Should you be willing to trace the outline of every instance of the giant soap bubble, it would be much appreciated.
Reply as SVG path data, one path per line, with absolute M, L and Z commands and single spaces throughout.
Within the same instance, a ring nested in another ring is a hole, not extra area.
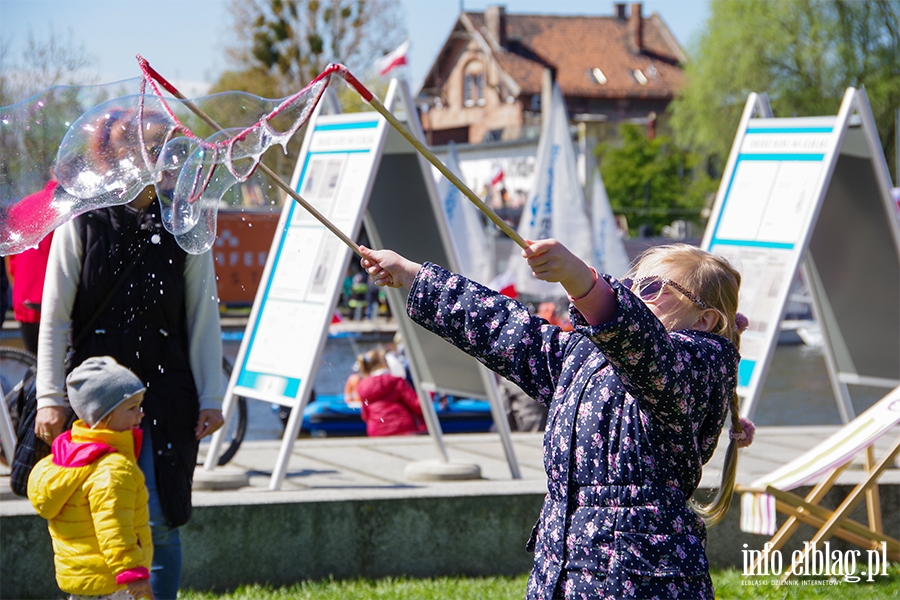
M 197 254 L 207 251 L 215 241 L 217 208 L 224 194 L 235 184 L 246 181 L 255 170 L 265 150 L 278 143 L 286 149 L 288 141 L 308 119 L 329 82 L 331 71 L 326 71 L 294 95 L 276 101 L 241 92 L 226 92 L 192 100 L 165 94 L 147 72 L 148 65 L 141 63 L 145 78 L 99 87 L 90 94 L 91 87 L 52 88 L 25 102 L 0 109 L 0 145 L 4 152 L 0 162 L 0 255 L 13 254 L 32 247 L 57 226 L 87 211 L 131 202 L 146 186 L 154 185 L 161 205 L 162 222 L 186 251 Z M 40 190 L 53 171 L 60 182 L 51 201 L 38 202 L 30 195 Z M 41 133 L 39 154 L 29 149 L 29 141 L 37 127 L 53 131 Z M 52 115 L 53 127 L 46 127 Z
M 59 147 L 70 127 L 86 110 L 112 97 L 139 93 L 142 80 L 134 79 L 96 86 L 55 86 L 19 103 L 0 108 L 0 255 L 14 254 L 36 246 L 45 235 L 74 216 L 93 209 L 128 202 L 110 193 L 103 193 L 91 198 L 75 197 L 60 185 L 56 187 L 51 198 L 38 194 L 49 180 L 55 177 L 54 168 Z

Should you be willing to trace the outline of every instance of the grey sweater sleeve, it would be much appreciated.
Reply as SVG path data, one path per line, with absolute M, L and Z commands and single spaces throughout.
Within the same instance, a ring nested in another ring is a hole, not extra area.
M 59 227 L 54 233 L 49 256 L 44 286 L 38 348 L 38 365 L 36 381 L 37 408 L 66 405 L 65 392 L 65 362 L 73 307 L 81 275 L 83 259 L 83 246 L 73 220 Z
M 201 409 L 221 409 L 223 395 L 222 356 L 222 346 L 216 282 L 212 252 L 208 251 L 199 255 L 188 255 L 185 265 L 185 300 L 189 341 L 189 358 L 192 372 L 198 392 Z

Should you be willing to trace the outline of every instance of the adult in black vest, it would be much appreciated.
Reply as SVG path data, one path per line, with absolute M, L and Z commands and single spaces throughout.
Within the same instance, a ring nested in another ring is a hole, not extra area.
M 182 555 L 177 527 L 189 520 L 191 509 L 191 480 L 200 439 L 222 426 L 221 339 L 212 252 L 191 256 L 179 247 L 174 237 L 162 227 L 154 187 L 149 186 L 127 205 L 95 210 L 78 217 L 57 229 L 51 249 L 44 291 L 38 357 L 38 410 L 34 430 L 49 443 L 61 431 L 64 421 L 66 372 L 90 356 L 110 355 L 137 374 L 146 384 L 143 427 L 145 432 L 139 463 L 146 477 L 150 497 L 154 550 L 151 584 L 156 599 L 176 598 L 180 577 Z M 116 289 L 111 301 L 78 348 L 68 348 L 73 338 L 93 315 L 112 289 Z M 135 267 L 118 283 L 124 267 L 134 261 Z M 114 127 L 132 127 L 128 122 Z

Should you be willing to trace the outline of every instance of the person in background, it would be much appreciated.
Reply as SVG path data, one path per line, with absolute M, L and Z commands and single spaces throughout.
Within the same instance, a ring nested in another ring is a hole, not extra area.
M 357 386 L 357 393 L 361 402 L 361 416 L 366 425 L 367 436 L 411 435 L 425 432 L 426 428 L 421 406 L 416 392 L 406 380 L 390 373 L 382 349 L 374 349 L 358 356 L 357 360 L 362 378 Z
M 53 235 L 53 231 L 43 238 L 37 247 L 26 250 L 21 253 L 9 256 L 9 272 L 12 288 L 12 298 L 14 317 L 19 324 L 20 332 L 24 347 L 33 354 L 37 354 L 38 337 L 44 280 Z M 57 180 L 52 176 L 42 190 L 29 196 L 42 205 L 49 204 L 58 185 Z
M 367 281 L 369 277 L 363 272 L 358 272 L 352 278 L 350 289 L 350 294 L 348 304 L 352 312 L 352 316 L 353 320 L 360 321 L 363 317 L 366 304 L 366 300 L 368 285 Z
M 345 307 L 349 307 L 349 303 L 351 292 L 351 288 L 353 281 L 353 268 L 349 265 L 343 278 L 339 301 L 339 308 Z
M 511 431 L 528 432 L 539 432 L 544 431 L 548 416 L 548 407 L 544 404 L 536 401 L 530 397 L 518 386 L 506 378 L 498 377 L 497 379 L 500 396 L 507 414 Z
M 366 313 L 366 320 L 375 320 L 380 314 L 380 288 L 368 277 L 366 283 L 367 286 L 365 295 Z
M 136 461 L 142 441 L 140 425 L 143 415 L 141 407 L 146 389 L 142 381 L 110 357 L 91 357 L 74 369 L 67 378 L 69 401 L 78 419 L 72 429 L 54 439 L 50 454 L 36 463 L 28 479 L 28 496 L 39 515 L 47 520 L 53 545 L 56 580 L 61 590 L 78 599 L 123 600 L 134 598 L 154 598 L 149 582 L 153 550 L 149 521 L 148 495 L 144 476 Z
M 6 265 L 6 261 L 0 256 L 0 327 L 1 329 L 11 304 L 9 292 L 9 283 Z
M 418 264 L 391 251 L 360 248 L 361 264 L 380 285 L 409 289 L 407 311 L 411 319 L 474 357 L 550 408 L 543 454 L 549 485 L 541 515 L 527 546 L 535 555 L 526 593 L 528 598 L 715 598 L 705 549 L 706 529 L 725 517 L 733 491 L 738 449 L 752 442 L 753 424 L 739 417 L 737 391 L 738 343 L 747 322 L 737 311 L 741 275 L 723 258 L 685 244 L 653 247 L 640 257 L 626 280 L 599 274 L 556 240 L 529 241 L 521 253 L 537 279 L 561 283 L 569 296 L 573 331 L 566 332 L 530 314 L 524 305 L 432 263 Z M 731 429 L 719 493 L 705 506 L 691 498 L 700 483 L 703 465 L 711 459 L 729 411 Z
M 182 556 L 179 527 L 190 520 L 192 475 L 198 458 L 199 440 L 222 427 L 221 333 L 212 253 L 188 254 L 162 224 L 155 186 L 148 186 L 129 204 L 97 209 L 74 218 L 57 229 L 52 241 L 43 296 L 38 350 L 36 435 L 49 444 L 60 434 L 64 426 L 67 370 L 92 356 L 111 356 L 146 383 L 144 435 L 138 462 L 147 480 L 154 549 L 150 583 L 158 600 L 175 599 L 180 583 Z M 94 147 L 97 157 L 109 170 L 128 169 L 144 160 L 144 152 L 154 161 L 165 136 L 167 120 L 159 113 L 111 110 L 95 127 Z M 68 346 L 111 292 L 115 292 L 108 306 L 76 349 Z M 148 146 L 142 152 L 139 139 Z
M 358 385 L 362 378 L 360 374 L 360 361 L 355 361 L 353 365 L 351 374 L 348 377 L 345 383 L 344 390 L 344 401 L 348 406 L 361 407 L 361 400 L 358 391 Z
M 398 330 L 395 334 L 391 342 L 383 343 L 384 357 L 385 361 L 391 374 L 404 379 L 412 385 L 412 380 L 409 363 L 400 332 Z

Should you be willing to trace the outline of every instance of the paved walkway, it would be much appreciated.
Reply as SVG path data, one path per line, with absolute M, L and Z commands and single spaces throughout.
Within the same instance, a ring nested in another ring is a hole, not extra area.
M 405 474 L 409 464 L 438 460 L 440 454 L 434 442 L 427 436 L 381 438 L 356 437 L 323 439 L 301 438 L 294 445 L 281 490 L 269 491 L 271 477 L 279 451 L 280 440 L 245 442 L 230 464 L 208 473 L 199 465 L 195 473 L 196 487 L 193 500 L 197 506 L 321 501 L 369 498 L 388 498 L 541 493 L 546 489 L 542 461 L 542 434 L 514 433 L 512 439 L 522 478 L 513 481 L 499 437 L 495 434 L 456 434 L 444 436 L 450 462 L 479 466 L 482 478 L 468 481 L 410 481 Z M 753 446 L 740 452 L 738 483 L 747 484 L 798 456 L 831 435 L 837 426 L 810 426 L 806 427 L 759 427 Z M 27 500 L 15 498 L 9 491 L 7 469 L 0 466 L 0 514 L 21 514 L 32 510 Z M 712 487 L 717 484 L 724 451 L 722 442 L 704 473 L 701 487 Z M 861 457 L 838 480 L 843 483 L 856 484 L 864 476 Z M 230 482 L 245 475 L 249 484 L 237 489 L 207 490 L 220 478 Z M 900 433 L 898 426 L 876 443 L 876 455 L 880 456 Z M 883 483 L 900 484 L 900 470 L 894 466 L 880 478 Z

